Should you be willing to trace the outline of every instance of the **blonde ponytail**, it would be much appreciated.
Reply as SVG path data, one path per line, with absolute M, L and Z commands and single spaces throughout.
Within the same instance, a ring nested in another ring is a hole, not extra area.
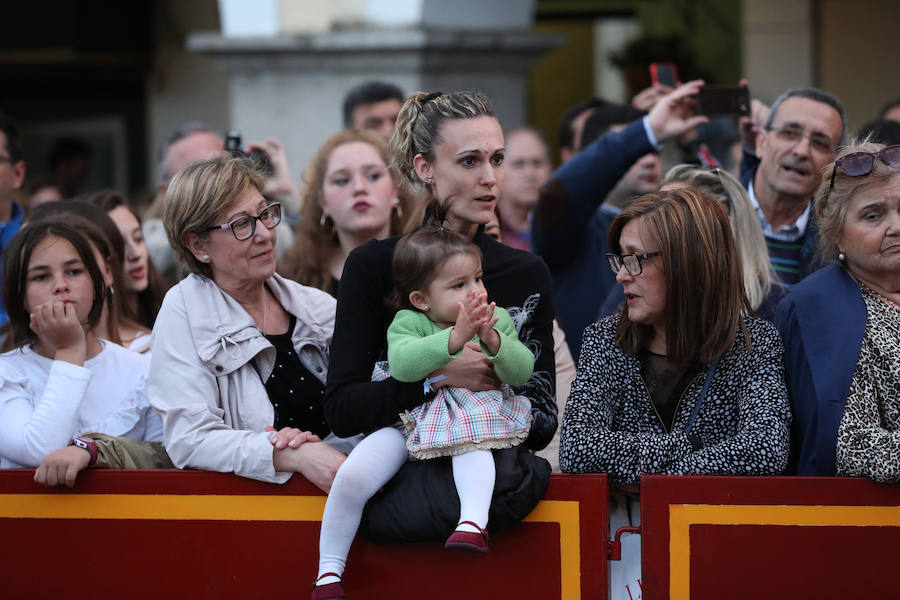
M 422 101 L 428 94 L 422 91 L 418 91 L 409 96 L 404 103 L 398 115 L 392 136 L 389 141 L 390 149 L 390 162 L 389 166 L 394 178 L 400 185 L 408 188 L 411 192 L 421 195 L 424 191 L 424 184 L 416 175 L 412 161 L 417 153 L 414 140 L 414 131 L 422 109 Z

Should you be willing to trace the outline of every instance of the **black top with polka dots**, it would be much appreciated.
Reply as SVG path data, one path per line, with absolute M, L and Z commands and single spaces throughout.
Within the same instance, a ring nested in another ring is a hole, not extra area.
M 289 327 L 285 333 L 264 336 L 272 343 L 276 350 L 276 358 L 272 373 L 264 385 L 275 412 L 275 428 L 293 427 L 314 433 L 323 439 L 331 432 L 324 419 L 322 404 L 325 387 L 300 361 L 292 342 L 292 334 L 297 319 L 291 314 Z

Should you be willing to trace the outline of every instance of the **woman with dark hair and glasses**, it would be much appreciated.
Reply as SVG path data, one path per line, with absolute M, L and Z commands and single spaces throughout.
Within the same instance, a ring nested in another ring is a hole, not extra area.
M 778 475 L 788 460 L 790 414 L 783 372 L 781 339 L 771 323 L 751 315 L 730 223 L 722 203 L 690 187 L 647 194 L 624 209 L 610 225 L 608 261 L 624 291 L 626 303 L 622 311 L 586 328 L 576 376 L 566 406 L 561 431 L 560 466 L 565 473 L 607 473 L 612 484 L 621 487 L 610 500 L 610 532 L 623 525 L 638 525 L 639 509 L 631 504 L 642 474 Z M 623 538 L 623 561 L 610 564 L 611 591 L 618 598 L 640 577 L 640 556 L 634 544 Z
M 746 190 L 733 175 L 717 167 L 712 169 L 691 164 L 681 164 L 673 167 L 665 174 L 662 190 L 672 190 L 690 186 L 718 200 L 723 206 L 728 214 L 741 267 L 745 291 L 748 301 L 756 316 L 773 322 L 777 305 L 786 293 L 786 288 L 779 280 L 772 267 L 757 214 Z M 614 286 L 601 307 L 600 318 L 619 312 L 625 300 L 622 286 Z
M 190 274 L 167 293 L 155 323 L 148 391 L 151 403 L 163 419 L 168 453 L 176 467 L 228 472 L 263 481 L 283 483 L 296 471 L 326 492 L 352 443 L 335 437 L 324 420 L 322 408 L 336 301 L 326 293 L 285 279 L 275 273 L 275 228 L 281 220 L 281 204 L 268 202 L 262 195 L 265 178 L 240 158 L 222 157 L 192 164 L 173 177 L 163 203 L 163 220 L 170 243 Z
M 823 258 L 836 261 L 797 284 L 780 304 L 775 321 L 785 341 L 786 374 L 794 415 L 794 440 L 791 464 L 799 474 L 861 476 L 884 482 L 900 482 L 900 290 L 900 147 L 861 142 L 847 147 L 827 169 L 814 201 L 820 232 L 820 248 Z
M 607 472 L 614 485 L 636 484 L 642 474 L 776 475 L 787 464 L 790 414 L 783 374 L 782 343 L 772 323 L 751 316 L 728 216 L 720 202 L 689 187 L 646 195 L 622 211 L 611 224 L 609 263 L 625 292 L 626 304 L 621 312 L 586 328 L 577 374 L 566 406 L 561 435 L 560 465 L 565 473 Z

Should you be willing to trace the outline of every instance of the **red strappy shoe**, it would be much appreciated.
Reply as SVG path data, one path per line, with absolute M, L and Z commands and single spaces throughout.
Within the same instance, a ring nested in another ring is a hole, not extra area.
M 445 544 L 445 549 L 450 549 L 483 554 L 489 552 L 489 537 L 487 531 L 472 521 L 461 521 L 459 525 L 468 524 L 478 529 L 478 533 L 457 530 L 448 538 Z
M 311 600 L 345 600 L 346 597 L 343 586 L 341 581 L 318 586 L 314 584 L 311 597 Z M 324 574 L 316 580 L 318 581 L 326 577 L 331 576 L 341 578 L 341 576 L 335 573 L 330 572 Z

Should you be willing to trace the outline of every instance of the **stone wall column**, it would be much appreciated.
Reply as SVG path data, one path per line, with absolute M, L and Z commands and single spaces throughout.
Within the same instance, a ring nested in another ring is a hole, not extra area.
M 512 127 L 524 124 L 527 116 L 526 80 L 528 71 L 542 54 L 564 42 L 560 36 L 521 31 L 470 31 L 443 29 L 408 28 L 341 30 L 310 34 L 257 37 L 226 37 L 218 33 L 193 33 L 188 38 L 187 49 L 210 56 L 230 74 L 230 106 L 232 126 L 242 130 L 245 140 L 275 137 L 284 143 L 296 175 L 313 155 L 321 142 L 342 127 L 341 102 L 346 91 L 363 81 L 378 79 L 394 82 L 408 93 L 419 89 L 447 91 L 472 88 L 480 89 L 492 97 L 503 127 Z

